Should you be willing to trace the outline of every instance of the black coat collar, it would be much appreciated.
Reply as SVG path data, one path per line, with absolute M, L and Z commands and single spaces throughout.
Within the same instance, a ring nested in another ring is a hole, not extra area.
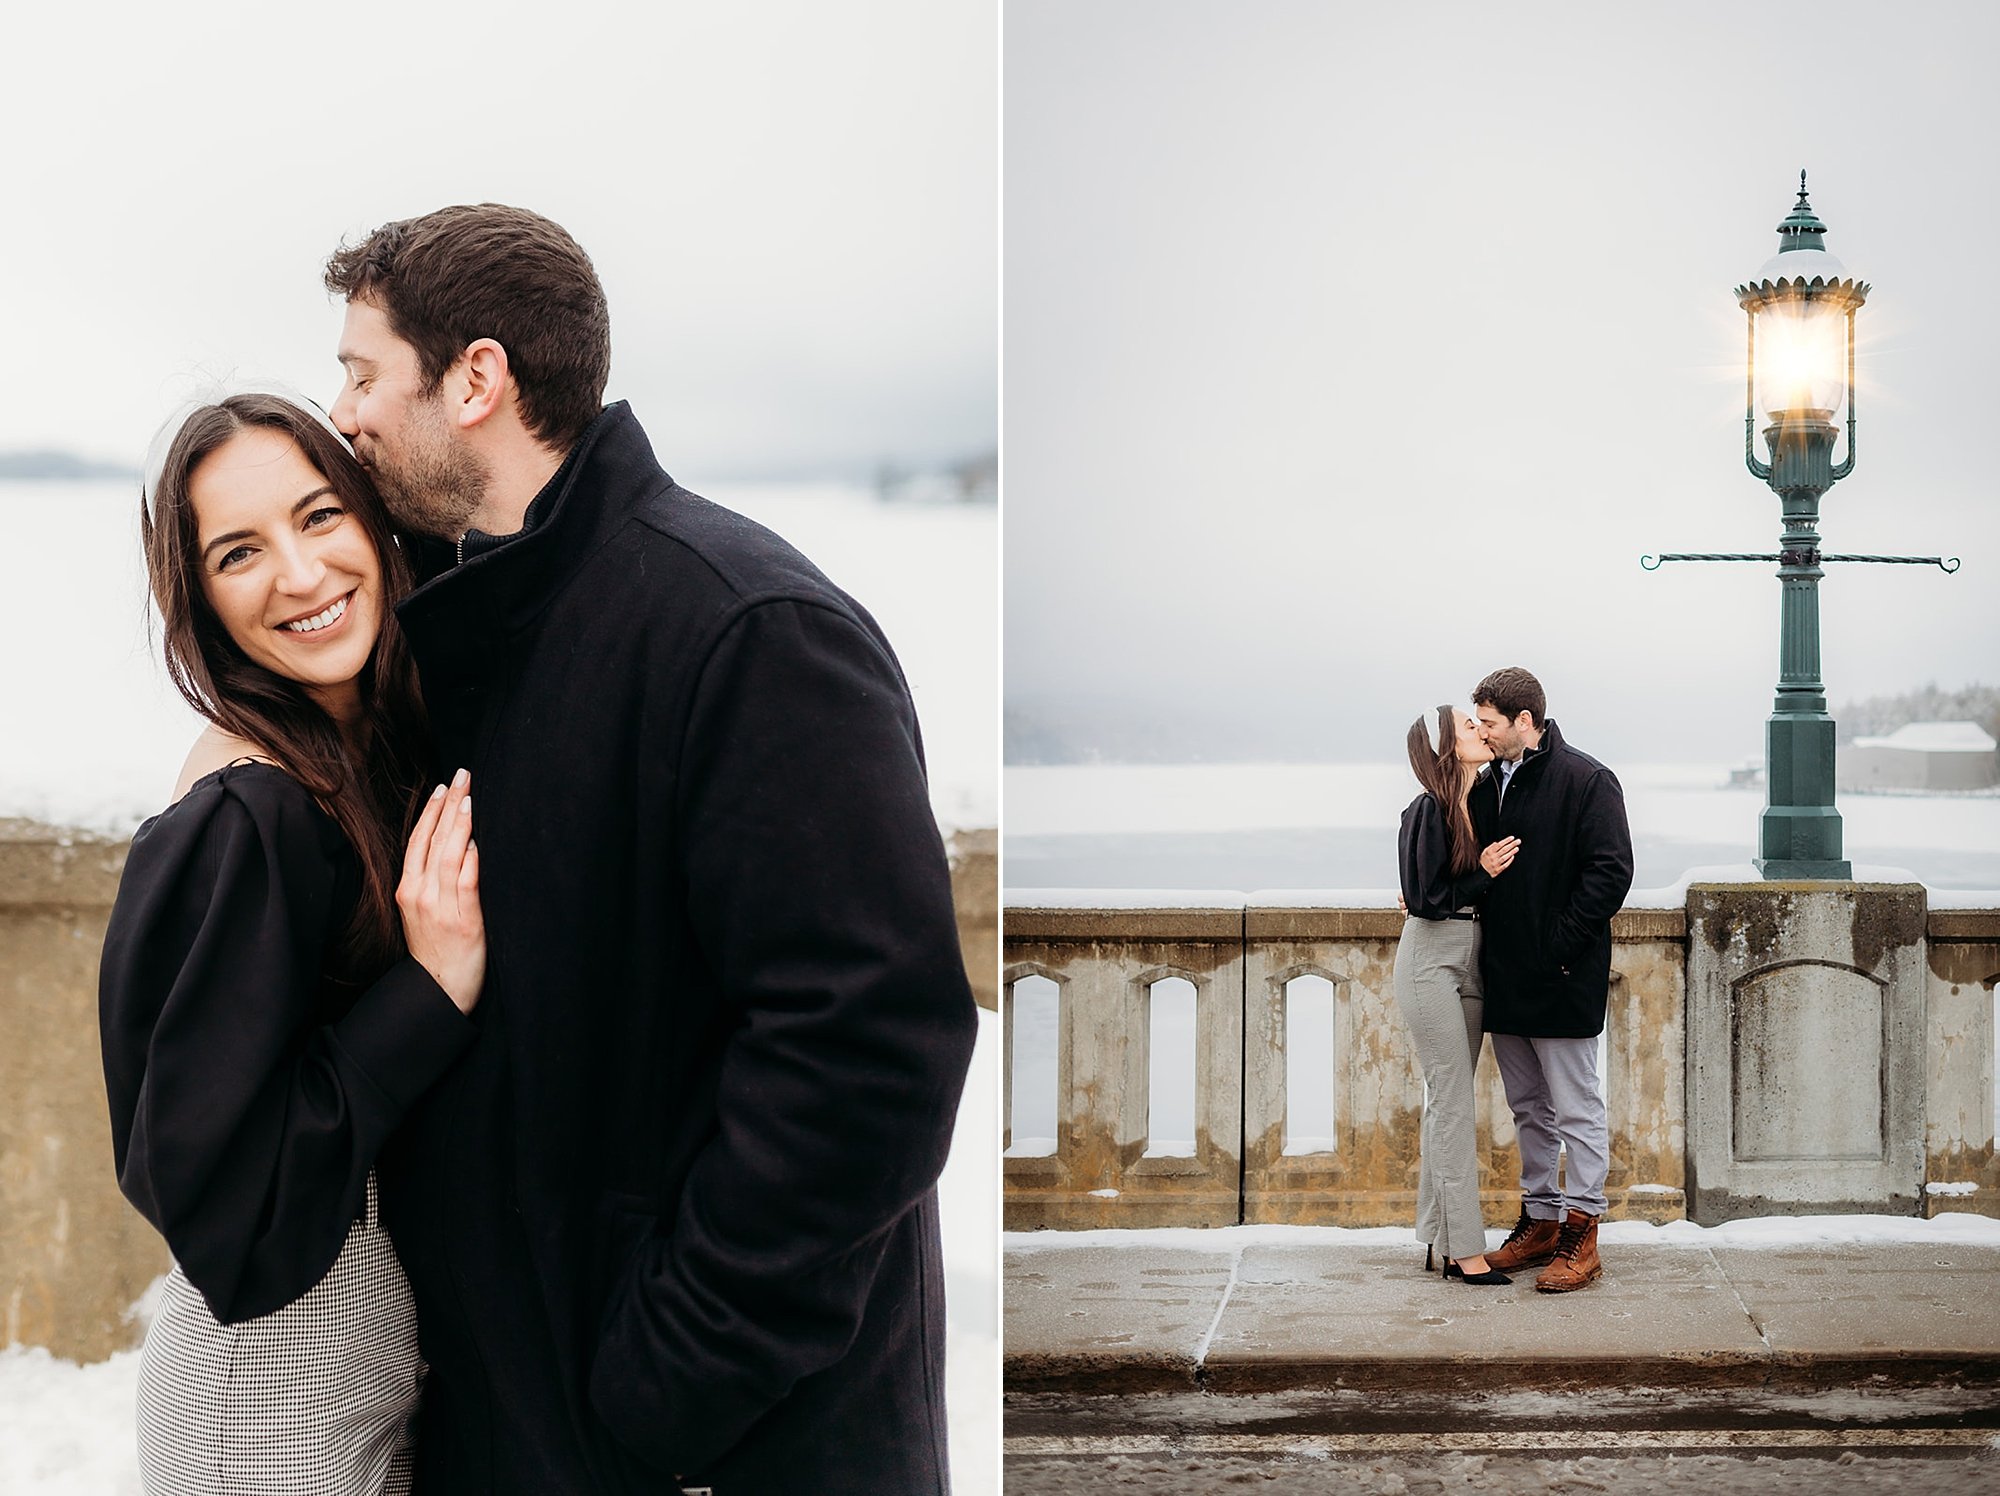
M 1541 743 L 1535 748 L 1525 752 L 1509 783 L 1509 791 L 1525 770 L 1548 759 L 1564 746 L 1560 731 L 1554 719 L 1544 719 Z M 1482 766 L 1474 789 L 1487 791 L 1497 796 L 1503 778 L 1497 759 Z
M 419 565 L 426 579 L 396 606 L 397 617 L 415 645 L 445 648 L 454 654 L 478 653 L 532 621 L 582 561 L 618 529 L 641 498 L 672 487 L 627 402 L 608 406 L 584 433 L 547 488 L 536 499 L 538 523 L 519 535 L 456 566 L 451 545 L 432 541 L 419 547 Z
M 1545 718 L 1539 744 L 1535 747 L 1525 751 L 1516 775 L 1530 766 L 1553 756 L 1563 745 L 1562 735 L 1554 720 Z

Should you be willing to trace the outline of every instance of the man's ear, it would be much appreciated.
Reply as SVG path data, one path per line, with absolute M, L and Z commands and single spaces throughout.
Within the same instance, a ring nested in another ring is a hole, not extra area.
M 510 376 L 507 352 L 499 342 L 486 337 L 469 344 L 461 357 L 461 366 L 464 382 L 463 393 L 455 412 L 458 424 L 464 429 L 475 427 L 486 421 L 505 405 Z

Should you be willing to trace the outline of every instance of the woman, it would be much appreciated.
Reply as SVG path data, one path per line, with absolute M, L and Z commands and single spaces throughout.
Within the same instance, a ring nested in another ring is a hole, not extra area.
M 376 496 L 338 434 L 305 408 L 269 394 L 239 394 L 196 408 L 180 421 L 145 495 L 144 542 L 171 678 L 210 726 L 190 753 L 172 804 L 135 834 L 100 965 L 101 1032 L 120 1187 L 165 1237 L 176 1261 L 142 1355 L 139 1391 L 140 1462 L 147 1491 L 398 1492 L 409 1488 L 410 1427 L 422 1375 L 409 1287 L 378 1221 L 372 1163 L 405 1112 L 468 1044 L 486 953 L 466 782 L 433 790 L 404 846 L 418 794 L 424 725 L 412 666 L 389 609 L 411 579 Z
M 1433 1247 L 1444 1255 L 1443 1276 L 1476 1285 L 1504 1285 L 1512 1280 L 1487 1265 L 1477 1172 L 1473 1080 L 1482 1034 L 1477 902 L 1490 882 L 1508 868 L 1520 843 L 1510 836 L 1480 852 L 1466 802 L 1479 766 L 1495 756 L 1472 719 L 1448 706 L 1437 708 L 1434 740 L 1425 718 L 1415 720 L 1406 738 L 1410 763 L 1423 790 L 1403 812 L 1399 841 L 1400 882 L 1407 914 L 1394 965 L 1394 990 L 1422 1066 L 1427 1090 L 1422 1129 L 1416 1232 L 1426 1246 L 1426 1271 L 1434 1265 Z

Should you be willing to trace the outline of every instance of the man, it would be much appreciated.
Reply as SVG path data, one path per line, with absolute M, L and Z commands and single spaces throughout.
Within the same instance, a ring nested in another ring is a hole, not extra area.
M 330 258 L 325 281 L 348 302 L 338 355 L 348 379 L 331 413 L 399 518 L 419 534 L 420 585 L 396 610 L 420 671 L 442 769 L 469 768 L 490 958 L 474 1046 L 416 1111 L 380 1162 L 385 1215 L 414 1285 L 429 1376 L 419 1434 L 419 1493 L 945 1491 L 942 1281 L 935 1191 L 976 1026 L 909 691 L 871 617 L 777 536 L 676 486 L 626 405 L 599 409 L 610 360 L 606 300 L 589 260 L 565 231 L 535 213 L 484 204 L 392 223 Z
M 1535 1282 L 1541 1291 L 1564 1292 L 1583 1287 L 1602 1273 L 1596 1240 L 1608 1167 L 1608 1128 L 1597 1063 L 1598 1037 L 1604 1028 L 1611 959 L 1610 922 L 1632 884 L 1633 860 L 1622 792 L 1612 771 L 1564 742 L 1536 678 L 1523 668 L 1493 671 L 1473 689 L 1474 715 L 1496 758 L 1471 791 L 1470 807 L 1481 846 L 1507 836 L 1519 837 L 1519 851 L 1506 876 L 1493 881 L 1485 900 L 1481 971 L 1485 994 L 1484 1020 L 1514 1118 L 1521 1157 L 1522 1210 L 1513 1231 L 1487 1263 L 1503 1273 L 1548 1263 Z M 1558 1145 L 1567 1156 L 1558 1182 Z

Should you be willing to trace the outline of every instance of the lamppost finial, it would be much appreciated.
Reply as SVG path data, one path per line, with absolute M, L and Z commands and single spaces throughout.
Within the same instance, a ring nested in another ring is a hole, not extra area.
M 1802 169 L 1800 175 L 1801 184 L 1796 202 L 1790 213 L 1777 227 L 1780 251 L 1797 250 L 1822 250 L 1827 227 L 1814 211 L 1808 199 L 1806 187 L 1806 171 Z

